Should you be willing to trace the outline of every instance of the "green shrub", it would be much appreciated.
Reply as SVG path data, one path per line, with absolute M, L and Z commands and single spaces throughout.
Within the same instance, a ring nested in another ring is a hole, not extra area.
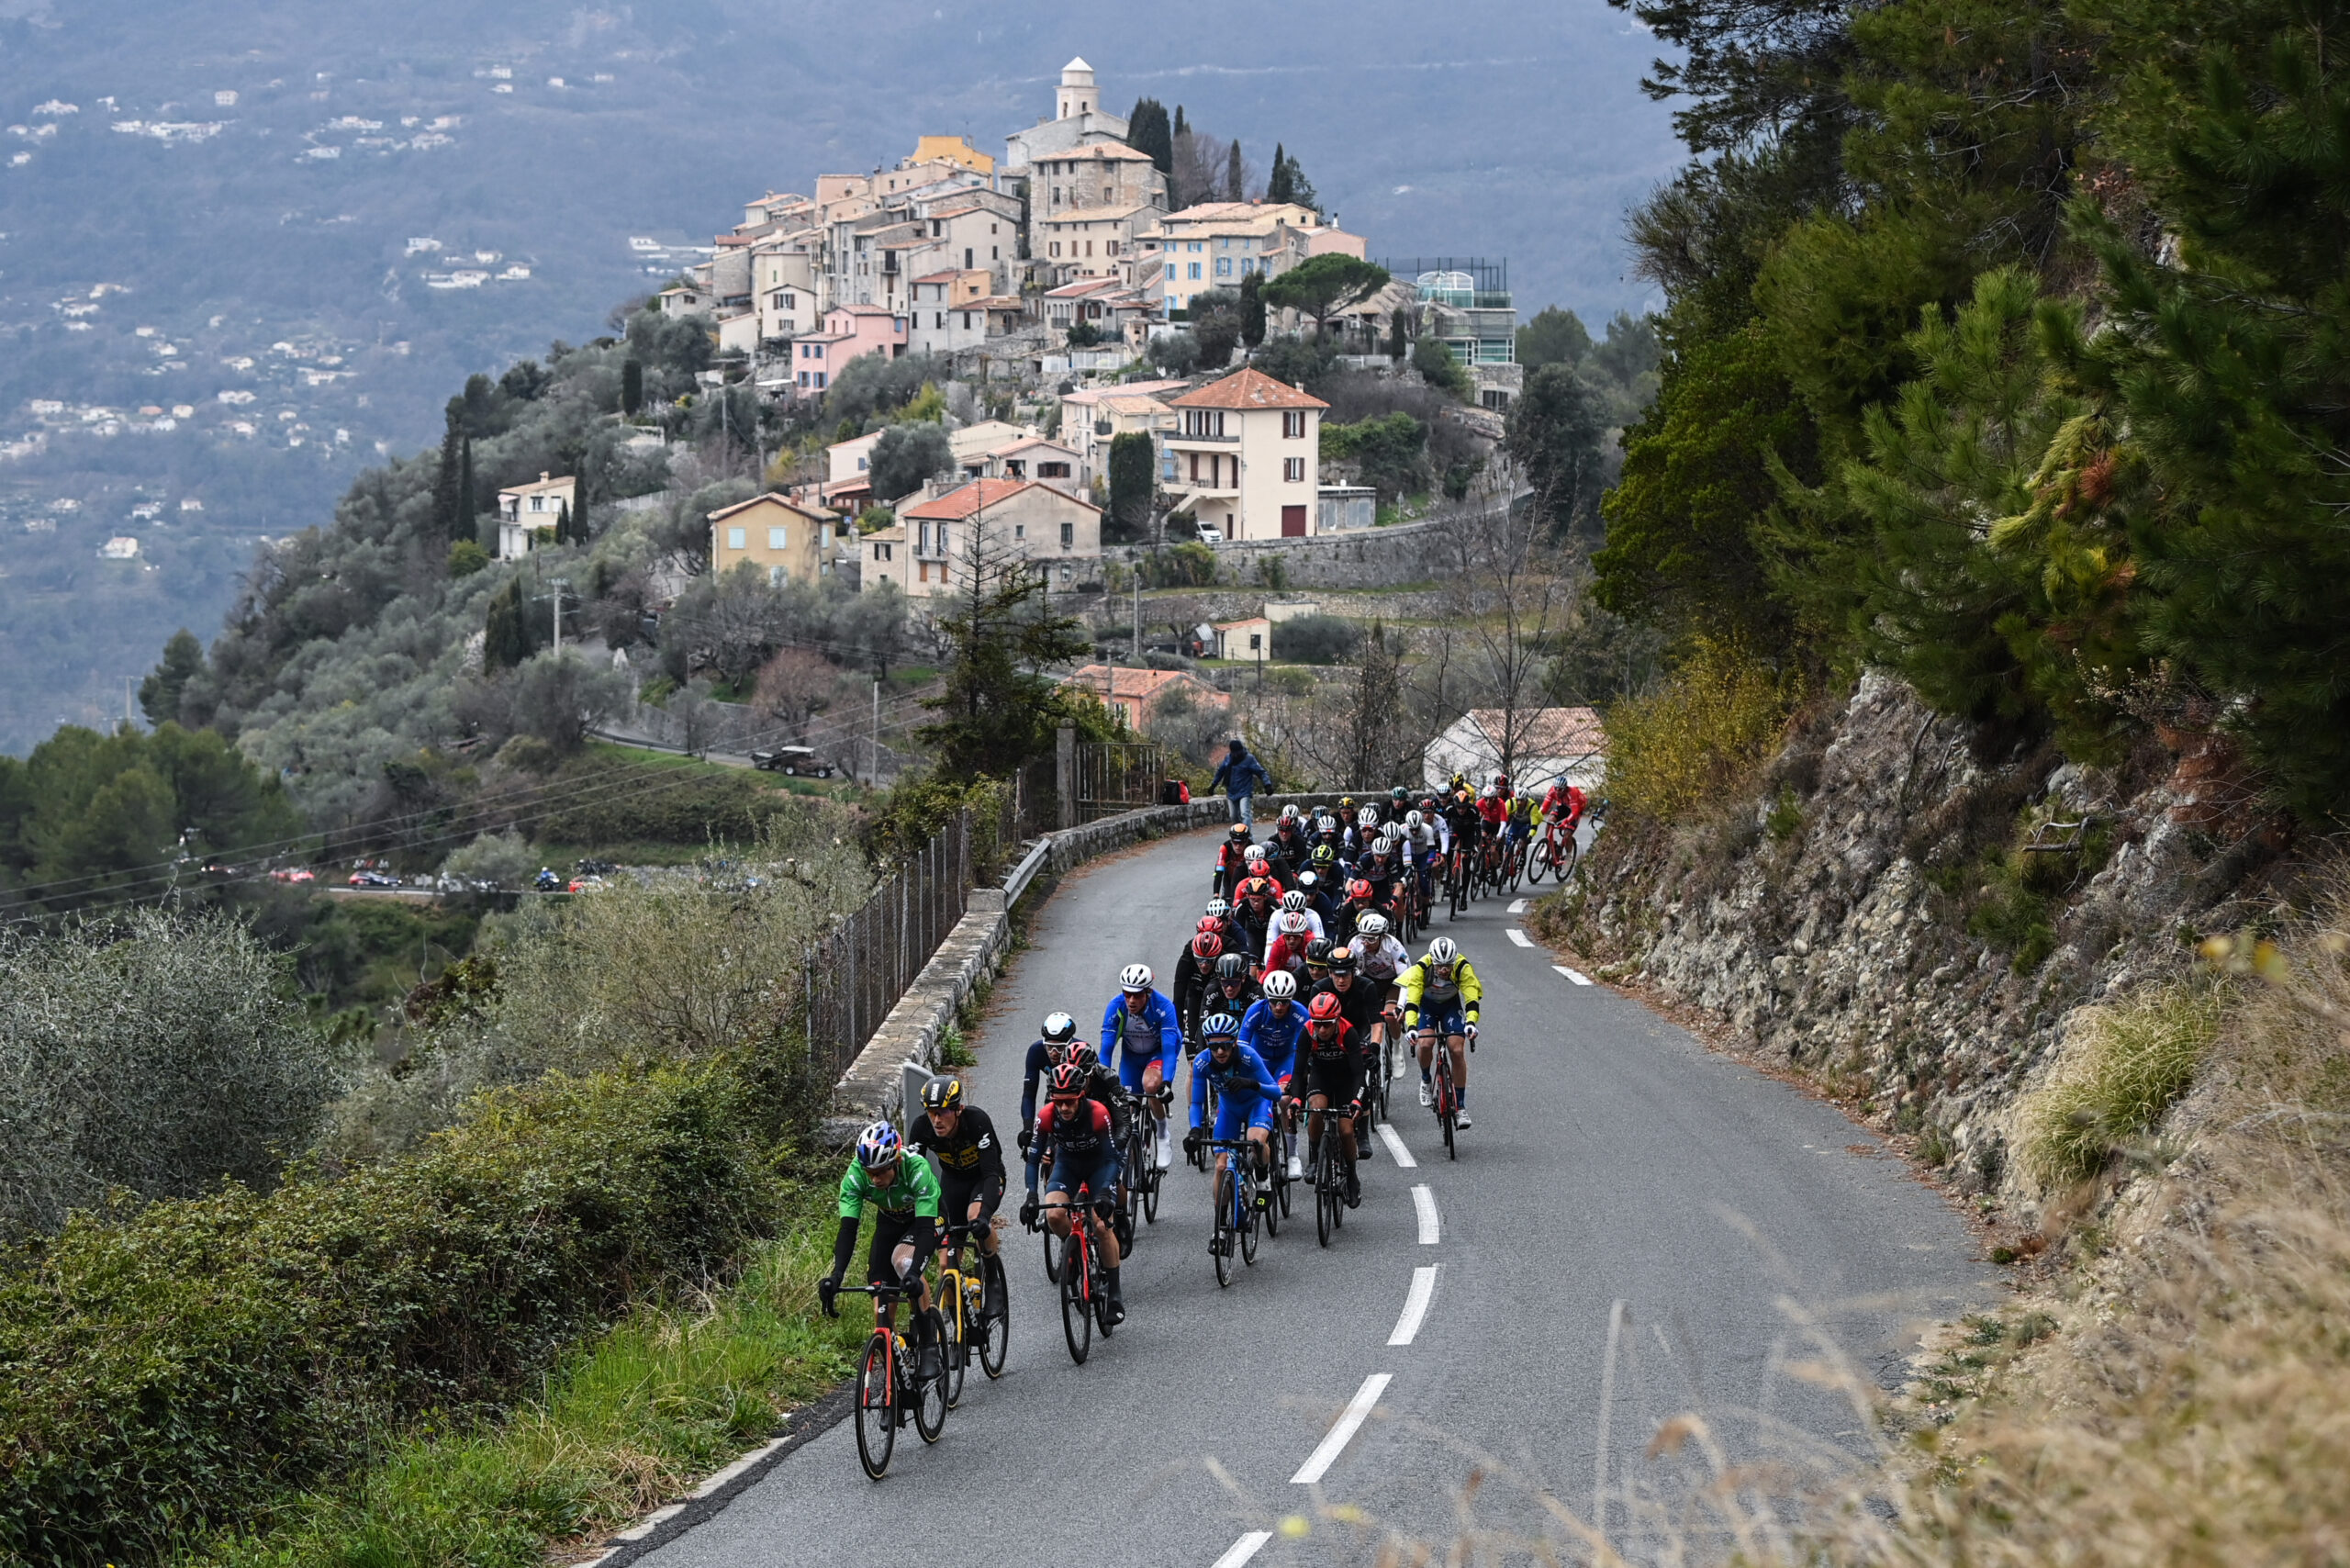
M 1363 632 L 1357 623 L 1335 615 L 1315 614 L 1292 618 L 1276 623 L 1272 629 L 1272 653 L 1276 658 L 1316 665 L 1330 665 L 1345 661 L 1360 642 Z
M 8 1258 L 0 1283 L 0 1557 L 84 1565 L 162 1555 L 197 1532 L 250 1518 L 288 1490 L 349 1467 L 399 1422 L 480 1408 L 540 1373 L 582 1329 L 621 1315 L 634 1298 L 708 1280 L 777 1223 L 779 1182 L 760 1139 L 744 1064 L 729 1060 L 546 1081 L 486 1097 L 420 1154 L 335 1177 L 303 1172 L 266 1196 L 235 1185 L 211 1197 L 156 1204 L 134 1214 L 76 1217 L 46 1248 Z
M 2120 1003 L 2092 1010 L 2079 1021 L 2049 1080 L 2020 1106 L 2020 1150 L 2026 1170 L 2048 1188 L 2089 1179 L 2102 1170 L 2113 1152 L 2150 1132 L 2188 1087 L 2217 1033 L 2221 1011 L 2221 995 L 2210 986 L 2175 986 L 2143 993 Z
M 1606 710 L 1607 791 L 1612 807 L 1660 822 L 1671 821 L 1700 808 L 1722 803 L 1740 790 L 1778 738 L 1801 689 L 1793 677 L 1774 671 L 1734 644 L 1701 640 L 1666 685 L 1655 694 L 1621 700 Z
M 463 577 L 485 569 L 491 558 L 482 545 L 474 540 L 464 539 L 452 543 L 447 565 L 449 577 Z

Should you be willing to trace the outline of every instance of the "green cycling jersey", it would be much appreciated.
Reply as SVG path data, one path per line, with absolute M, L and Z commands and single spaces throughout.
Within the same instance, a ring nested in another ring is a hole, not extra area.
M 839 1218 L 857 1219 L 868 1201 L 884 1213 L 934 1218 L 939 1217 L 942 1193 L 939 1182 L 927 1159 L 911 1153 L 899 1160 L 897 1175 L 888 1187 L 878 1185 L 862 1164 L 852 1159 L 839 1186 Z

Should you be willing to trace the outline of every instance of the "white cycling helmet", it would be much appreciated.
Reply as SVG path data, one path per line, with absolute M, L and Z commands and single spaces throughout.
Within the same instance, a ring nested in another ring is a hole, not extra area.
M 1280 928 L 1286 935 L 1303 934 L 1311 928 L 1311 922 L 1304 911 L 1289 911 L 1281 916 Z
M 1297 983 L 1295 976 L 1286 969 L 1274 969 L 1266 975 L 1262 983 L 1263 995 L 1269 1000 L 1287 1000 L 1295 997 Z
M 1375 806 L 1366 804 L 1360 809 L 1358 815 L 1358 823 L 1360 828 L 1370 828 L 1377 825 L 1380 820 L 1378 810 Z
M 1424 824 L 1424 815 L 1416 808 L 1406 812 L 1404 822 L 1407 827 L 1416 829 Z
M 1288 803 L 1281 808 L 1279 820 L 1282 822 L 1290 822 L 1294 821 L 1300 816 L 1299 808 L 1293 803 Z
M 1497 799 L 1499 795 L 1498 786 L 1488 784 L 1481 790 L 1481 799 Z
M 1152 986 L 1154 979 L 1153 971 L 1146 963 L 1132 963 L 1120 971 L 1119 985 L 1122 991 L 1134 992 L 1148 991 Z
M 1316 830 L 1326 834 L 1337 832 L 1338 827 L 1337 818 L 1334 814 L 1324 813 L 1316 819 Z
M 1230 913 L 1230 904 L 1224 899 L 1219 897 L 1211 899 L 1205 907 L 1204 913 L 1207 916 L 1221 920 L 1228 917 Z
M 1075 1038 L 1077 1025 L 1073 1017 L 1064 1012 L 1056 1012 L 1047 1015 L 1043 1024 L 1042 1036 L 1047 1044 L 1064 1045 Z
M 1389 929 L 1389 923 L 1386 917 L 1374 912 L 1363 915 L 1357 921 L 1356 929 L 1360 935 L 1375 938 L 1385 936 Z
M 1305 894 L 1301 890 L 1292 890 L 1283 894 L 1281 902 L 1281 909 L 1288 913 L 1303 911 L 1308 902 Z
M 1297 879 L 1300 890 L 1310 890 L 1319 885 L 1320 879 L 1312 869 L 1299 871 Z M 1303 893 L 1292 896 L 1303 897 Z
M 1244 853 L 1244 860 L 1251 865 L 1269 861 L 1269 853 L 1264 846 L 1259 844 L 1251 844 Z
M 1440 967 L 1449 967 L 1459 961 L 1459 950 L 1454 941 L 1448 936 L 1438 936 L 1430 943 L 1426 958 L 1431 964 Z

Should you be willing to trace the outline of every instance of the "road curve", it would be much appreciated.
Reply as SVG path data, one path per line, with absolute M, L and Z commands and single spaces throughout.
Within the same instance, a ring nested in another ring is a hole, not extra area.
M 1845 1400 L 1801 1370 L 1822 1352 L 1799 1319 L 1809 1314 L 1864 1378 L 1891 1381 L 1924 1323 L 1965 1309 L 1995 1288 L 1963 1223 L 1841 1113 L 1706 1049 L 1638 1002 L 1561 973 L 1549 952 L 1514 941 L 1505 901 L 1487 900 L 1449 927 L 1484 976 L 1486 1032 L 1471 1068 L 1472 1127 L 1453 1162 L 1404 1081 L 1396 1129 L 1416 1167 L 1404 1170 L 1386 1141 L 1364 1170 L 1366 1196 L 1329 1250 L 1315 1247 L 1307 1206 L 1225 1291 L 1212 1277 L 1204 1181 L 1178 1161 L 1161 1210 L 1124 1273 L 1130 1319 L 1080 1368 L 1070 1364 L 1034 1238 L 1007 1236 L 1015 1321 L 1007 1376 L 990 1384 L 976 1369 L 941 1443 L 926 1450 L 909 1428 L 883 1483 L 864 1478 L 847 1423 L 805 1444 L 710 1519 L 640 1561 L 664 1568 L 746 1568 L 873 1562 L 894 1550 L 988 1562 L 1272 1565 L 1370 1561 L 1379 1533 L 1449 1540 L 1466 1508 L 1481 1529 L 1564 1540 L 1552 1507 L 1589 1519 L 1604 1475 L 1608 1534 L 1638 1557 L 1692 1472 L 1644 1454 L 1664 1417 L 1699 1409 L 1730 1457 L 1795 1459 L 1860 1451 L 1863 1427 Z M 1043 1014 L 1064 1007 L 1091 1030 L 1125 962 L 1142 958 L 1166 975 L 1205 897 L 1214 834 L 1192 834 L 1087 868 L 1058 889 L 995 995 L 968 1081 L 1002 1128 L 1015 1124 L 1021 1058 Z M 1368 1523 L 1280 1527 L 1316 1503 L 1353 1505 Z

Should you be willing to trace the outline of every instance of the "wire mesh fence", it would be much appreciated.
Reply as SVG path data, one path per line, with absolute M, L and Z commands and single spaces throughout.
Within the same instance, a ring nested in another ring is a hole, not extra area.
M 1082 743 L 1076 746 L 1075 765 L 1078 821 L 1085 822 L 1160 803 L 1160 785 L 1165 775 L 1161 746 L 1155 743 Z
M 802 993 L 811 1058 L 834 1079 L 845 1073 L 967 910 L 972 878 L 973 823 L 968 810 L 950 819 L 945 829 L 912 856 L 825 939 L 808 949 Z

